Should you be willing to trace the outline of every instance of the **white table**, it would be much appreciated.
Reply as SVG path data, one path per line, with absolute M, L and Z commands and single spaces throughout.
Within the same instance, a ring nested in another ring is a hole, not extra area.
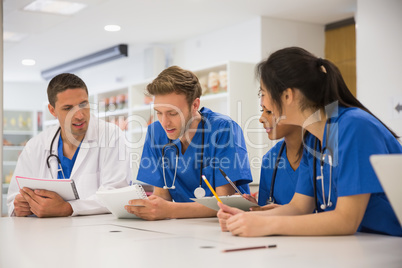
M 119 220 L 110 215 L 42 219 L 36 218 L 0 218 L 0 268 L 37 267 L 53 268 L 66 267 L 87 267 L 91 268 L 110 267 L 133 267 L 137 268 L 150 267 L 240 267 L 248 268 L 261 267 L 355 267 L 402 267 L 402 238 L 359 233 L 352 236 L 326 237 L 283 237 L 279 236 L 256 238 L 243 238 L 233 236 L 229 233 L 221 233 L 217 218 L 169 220 L 150 222 L 137 219 Z M 277 248 L 252 250 L 224 253 L 222 249 L 265 245 L 276 244 Z

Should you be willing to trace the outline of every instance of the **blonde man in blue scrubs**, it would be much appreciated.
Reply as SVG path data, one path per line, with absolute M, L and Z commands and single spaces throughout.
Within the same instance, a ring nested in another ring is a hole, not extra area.
M 131 206 L 126 206 L 127 211 L 147 220 L 155 220 L 173 218 L 216 217 L 216 211 L 194 202 L 189 198 L 194 198 L 200 191 L 207 196 L 213 195 L 201 178 L 203 174 L 219 195 L 232 195 L 235 191 L 222 175 L 219 170 L 220 167 L 237 185 L 245 193 L 249 193 L 248 183 L 252 181 L 247 152 L 242 130 L 239 125 L 227 116 L 214 112 L 205 107 L 200 108 L 201 87 L 197 77 L 191 72 L 176 66 L 172 66 L 162 71 L 154 81 L 147 86 L 148 93 L 154 96 L 154 108 L 159 119 L 149 126 L 143 152 L 137 180 L 150 184 L 154 186 L 154 193 L 146 200 L 134 200 L 130 201 Z

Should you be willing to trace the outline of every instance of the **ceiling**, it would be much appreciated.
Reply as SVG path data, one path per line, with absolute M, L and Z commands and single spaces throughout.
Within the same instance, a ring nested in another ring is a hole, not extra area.
M 88 6 L 76 14 L 71 16 L 23 11 L 24 7 L 33 1 L 30 0 L 3 0 L 3 31 L 22 34 L 23 39 L 19 41 L 4 41 L 4 81 L 40 81 L 40 71 L 85 55 L 122 43 L 130 44 L 173 43 L 216 30 L 260 16 L 279 18 L 314 23 L 323 25 L 348 18 L 353 17 L 356 11 L 356 0 L 74 0 Z M 102 29 L 106 24 L 119 24 L 123 29 L 119 32 L 107 32 Z M 36 66 L 23 66 L 20 61 L 27 58 L 36 60 Z

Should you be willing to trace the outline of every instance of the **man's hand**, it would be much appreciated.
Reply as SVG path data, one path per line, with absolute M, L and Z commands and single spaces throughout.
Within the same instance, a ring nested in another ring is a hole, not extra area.
M 130 213 L 134 214 L 143 219 L 148 220 L 158 220 L 165 219 L 169 218 L 169 205 L 172 203 L 160 197 L 155 195 L 151 195 L 148 199 L 142 199 L 130 200 L 128 205 L 125 206 L 125 209 Z
M 19 192 L 28 203 L 30 207 L 30 211 L 38 217 L 42 218 L 43 217 L 59 217 L 68 216 L 72 215 L 73 211 L 71 205 L 63 200 L 57 193 L 51 191 L 43 190 L 37 190 L 33 191 L 30 189 L 25 187 Z
M 28 216 L 33 214 L 30 208 L 30 206 L 29 204 L 23 196 L 22 194 L 19 194 L 15 197 L 14 202 L 14 214 L 19 217 L 23 217 Z

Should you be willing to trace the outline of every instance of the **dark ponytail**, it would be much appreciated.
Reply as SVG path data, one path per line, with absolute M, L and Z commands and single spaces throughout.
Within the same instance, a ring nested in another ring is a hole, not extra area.
M 270 94 L 272 99 L 282 112 L 281 97 L 283 92 L 288 88 L 296 88 L 305 96 L 304 100 L 301 104 L 302 111 L 307 108 L 316 109 L 322 108 L 336 101 L 342 106 L 347 107 L 356 107 L 361 109 L 372 115 L 384 125 L 392 134 L 395 138 L 399 138 L 396 134 L 374 115 L 360 102 L 355 98 L 348 88 L 338 68 L 330 61 L 316 57 L 308 51 L 298 47 L 289 47 L 277 51 L 270 55 L 268 59 L 259 63 L 256 68 L 256 75 L 260 78 Z

